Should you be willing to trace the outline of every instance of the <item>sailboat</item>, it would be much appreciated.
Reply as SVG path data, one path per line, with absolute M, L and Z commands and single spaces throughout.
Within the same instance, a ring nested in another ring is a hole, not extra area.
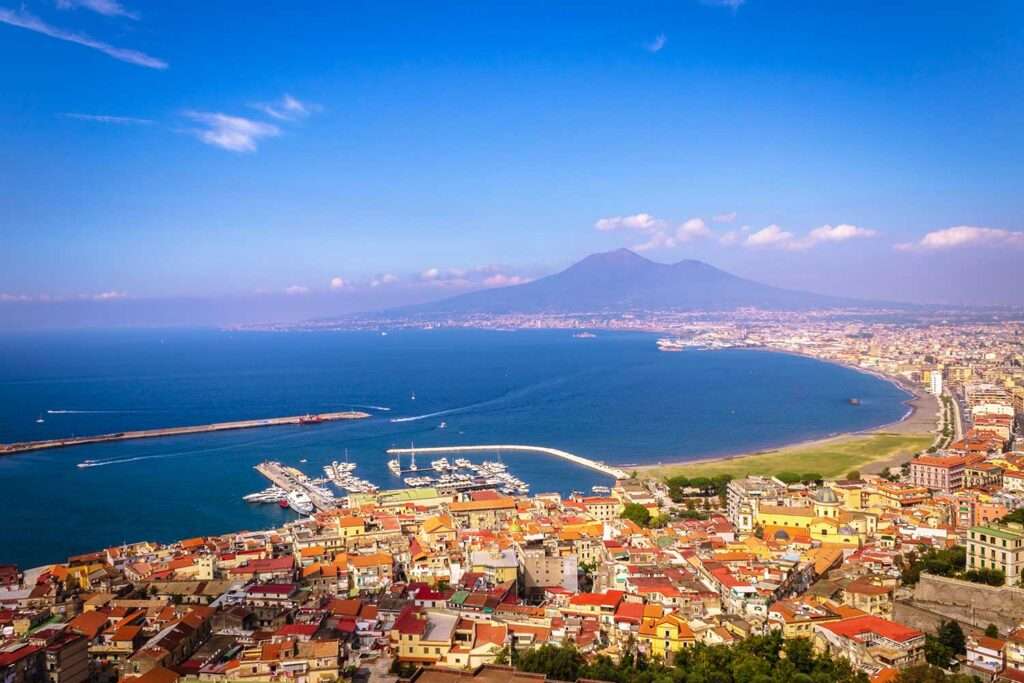
M 44 423 L 45 421 L 41 414 L 35 421 L 37 424 Z

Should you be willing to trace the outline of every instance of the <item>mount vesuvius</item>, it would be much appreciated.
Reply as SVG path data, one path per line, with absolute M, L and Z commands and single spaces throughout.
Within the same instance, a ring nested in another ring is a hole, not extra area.
M 836 307 L 865 307 L 866 302 L 774 287 L 736 276 L 697 260 L 684 260 L 670 264 L 654 262 L 627 249 L 618 250 L 591 255 L 562 271 L 524 284 L 476 291 L 429 303 L 395 309 L 389 312 L 426 318 L 436 315 L 476 315 L 520 313 L 586 313 L 637 310 L 730 310 L 743 307 L 753 307 L 772 310 L 801 310 Z

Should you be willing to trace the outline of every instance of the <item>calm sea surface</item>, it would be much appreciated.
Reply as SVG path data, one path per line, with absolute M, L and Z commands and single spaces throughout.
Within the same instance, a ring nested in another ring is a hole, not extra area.
M 168 541 L 189 536 L 274 526 L 293 516 L 273 505 L 246 505 L 240 497 L 268 485 L 252 468 L 264 459 L 277 459 L 321 477 L 323 465 L 347 455 L 358 464 L 357 474 L 385 487 L 399 485 L 386 468 L 388 447 L 505 443 L 551 446 L 612 463 L 647 463 L 753 450 L 892 422 L 903 415 L 906 395 L 891 384 L 848 369 L 801 357 L 747 350 L 659 353 L 651 335 L 600 333 L 596 339 L 577 339 L 562 331 L 511 332 L 435 331 L 376 333 L 240 333 L 205 331 L 85 332 L 0 336 L 0 442 L 353 409 L 373 413 L 369 420 L 271 428 L 105 444 L 0 458 L 0 561 L 32 566 L 130 540 Z M 611 482 L 599 474 L 541 454 L 503 453 L 502 460 L 536 492 L 583 490 Z M 103 466 L 76 468 L 86 458 Z

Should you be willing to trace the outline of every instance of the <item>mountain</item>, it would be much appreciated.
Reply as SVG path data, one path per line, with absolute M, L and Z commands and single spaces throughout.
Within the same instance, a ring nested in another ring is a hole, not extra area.
M 742 307 L 783 310 L 866 306 L 865 302 L 799 291 L 781 289 L 736 276 L 697 260 L 683 260 L 673 264 L 653 262 L 627 249 L 590 255 L 563 271 L 520 285 L 476 291 L 431 303 L 403 308 L 400 313 L 419 316 L 524 313 L 583 313 L 634 310 L 729 310 Z

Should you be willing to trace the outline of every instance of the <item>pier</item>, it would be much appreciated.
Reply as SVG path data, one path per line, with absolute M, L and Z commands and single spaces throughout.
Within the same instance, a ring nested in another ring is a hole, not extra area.
M 596 471 L 616 479 L 624 479 L 630 477 L 625 470 L 561 450 L 546 447 L 523 445 L 472 445 L 468 446 L 452 446 L 398 449 L 388 449 L 386 453 L 395 455 L 414 454 L 486 452 L 491 451 L 514 451 L 540 453 L 557 457 Z
M 117 441 L 185 435 L 223 431 L 285 425 L 313 425 L 325 422 L 368 418 L 371 414 L 361 411 L 346 411 L 216 423 L 202 425 L 162 428 L 111 433 L 88 436 L 76 436 L 63 438 L 6 444 L 0 444 L 0 455 L 6 455 L 57 448 Z
M 297 469 L 286 466 L 278 462 L 268 461 L 255 466 L 256 470 L 278 487 L 289 493 L 295 490 L 302 490 L 308 495 L 314 507 L 318 511 L 336 509 L 336 499 L 327 497 L 319 493 L 310 483 L 309 477 Z

